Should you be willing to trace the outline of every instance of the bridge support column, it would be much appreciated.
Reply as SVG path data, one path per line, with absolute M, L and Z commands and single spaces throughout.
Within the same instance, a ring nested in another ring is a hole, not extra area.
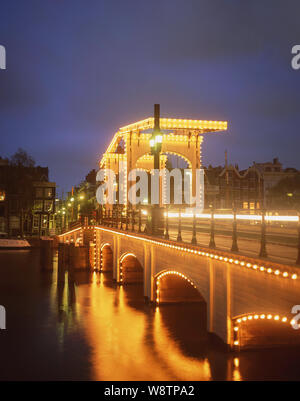
M 154 293 L 154 280 L 155 262 L 155 255 L 154 248 L 155 247 L 151 246 L 151 253 L 150 270 L 150 295 L 151 293 L 150 301 L 155 303 L 156 297 Z
M 209 260 L 209 298 L 207 306 L 207 328 L 208 332 L 213 333 L 214 331 L 214 266 L 212 260 Z
M 210 259 L 209 264 L 209 294 L 207 320 L 207 327 L 209 332 L 215 334 L 226 344 L 230 347 L 232 343 L 231 316 L 231 266 L 228 262 L 226 270 L 222 265 Z
M 152 277 L 151 268 L 151 250 L 149 246 L 145 242 L 144 244 L 144 295 L 145 299 L 151 300 L 151 281 Z
M 119 244 L 119 240 L 120 242 L 119 236 L 115 235 L 114 234 L 113 241 L 113 279 L 114 279 L 118 282 L 120 281 L 119 272 L 120 272 L 119 263 L 119 256 L 120 258 L 119 251 L 120 247 Z

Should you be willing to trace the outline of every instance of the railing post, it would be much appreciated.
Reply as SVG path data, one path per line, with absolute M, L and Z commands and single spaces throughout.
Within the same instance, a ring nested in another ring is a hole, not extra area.
M 102 227 L 103 223 L 103 206 L 101 206 L 100 209 L 100 224 Z
M 182 241 L 181 228 L 181 208 L 179 208 L 179 212 L 178 225 L 178 230 L 177 241 L 181 242 Z
M 128 231 L 129 221 L 129 214 L 128 216 L 129 212 L 129 206 L 127 203 L 126 212 L 126 221 L 125 230 Z
M 168 214 L 169 212 L 168 208 L 166 208 L 165 221 L 166 230 L 165 231 L 165 239 L 169 239 L 169 218 Z
M 300 265 L 300 214 L 298 211 L 298 254 L 296 262 L 297 265 Z
M 132 232 L 136 231 L 135 230 L 135 226 L 134 228 L 135 222 L 135 212 L 132 206 L 131 212 L 132 216 L 131 214 L 132 229 Z
M 119 226 L 119 205 L 117 205 L 116 212 L 116 227 L 118 230 Z
M 123 230 L 123 209 L 121 206 L 120 213 L 120 230 Z
M 236 252 L 240 251 L 239 250 L 238 248 L 237 237 L 237 228 L 236 211 L 236 207 L 233 207 L 233 223 L 232 240 L 232 244 L 231 251 Z
M 266 230 L 265 213 L 265 209 L 263 209 L 262 212 L 261 230 L 261 246 L 260 250 L 259 257 L 263 257 L 265 258 L 267 257 L 266 244 Z
M 196 212 L 194 209 L 193 216 L 193 231 L 191 243 L 194 245 L 197 245 L 196 227 Z
M 210 238 L 209 247 L 214 249 L 215 247 L 216 249 L 215 238 L 215 226 L 214 213 L 214 209 L 212 206 L 211 211 L 211 223 Z
M 141 211 L 141 204 L 139 207 L 139 212 L 138 219 L 139 217 L 138 232 L 140 233 L 142 232 L 141 228 L 142 226 Z

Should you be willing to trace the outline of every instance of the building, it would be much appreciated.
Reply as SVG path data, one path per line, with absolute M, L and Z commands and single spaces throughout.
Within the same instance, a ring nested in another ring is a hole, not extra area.
M 56 226 L 59 231 L 74 227 L 79 221 L 83 222 L 86 217 L 90 222 L 98 216 L 96 216 L 98 205 L 96 199 L 96 177 L 97 173 L 95 169 L 92 169 L 87 175 L 84 180 L 78 186 L 72 187 L 72 191 L 68 192 L 66 198 L 60 199 L 57 203 L 57 210 L 55 214 L 56 220 Z
M 268 202 L 268 197 L 270 189 L 274 187 L 283 179 L 288 177 L 292 177 L 297 174 L 297 170 L 293 168 L 289 168 L 283 169 L 282 163 L 280 163 L 278 158 L 273 158 L 273 162 L 257 163 L 253 162 L 253 166 L 254 166 L 259 170 L 262 177 L 263 177 L 264 195 L 264 201 L 267 206 Z
M 282 165 L 276 157 L 272 162 L 259 163 L 253 162 L 253 165 L 244 170 L 239 170 L 238 165 L 228 165 L 226 161 L 224 167 L 214 167 L 210 166 L 204 169 L 205 177 L 205 209 L 214 204 L 214 208 L 230 209 L 234 206 L 239 209 L 252 209 L 271 208 L 273 204 L 269 195 L 270 189 L 277 185 L 283 179 L 289 177 L 293 177 L 299 172 L 294 168 L 289 168 L 283 169 Z
M 54 221 L 53 217 L 55 210 L 55 191 L 56 185 L 48 180 L 48 167 L 33 166 L 29 167 L 11 165 L 8 160 L 0 159 L 0 231 L 2 235 L 13 236 L 37 236 L 48 235 L 54 231 Z
M 238 166 L 229 165 L 224 167 L 218 178 L 219 180 L 219 194 L 218 198 L 219 208 L 230 208 L 235 207 L 238 209 L 259 209 L 263 207 L 264 192 L 263 177 L 259 170 L 254 166 L 249 167 L 248 169 L 239 171 Z

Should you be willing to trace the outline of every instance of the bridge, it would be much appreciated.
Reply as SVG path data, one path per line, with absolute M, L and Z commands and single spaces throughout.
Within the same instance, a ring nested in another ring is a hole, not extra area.
M 112 271 L 113 277 L 121 286 L 131 283 L 143 283 L 145 298 L 158 307 L 164 304 L 182 302 L 204 302 L 207 307 L 207 330 L 218 337 L 232 349 L 240 349 L 247 345 L 243 335 L 255 343 L 255 333 L 259 333 L 262 344 L 268 346 L 279 342 L 290 344 L 299 343 L 299 331 L 292 328 L 291 324 L 295 324 L 294 316 L 291 312 L 293 306 L 299 304 L 300 284 L 297 267 L 273 262 L 260 258 L 252 258 L 233 252 L 227 252 L 200 246 L 149 236 L 144 234 L 102 225 L 79 227 L 59 236 L 60 242 L 66 245 L 75 243 L 78 249 L 89 249 L 89 269 L 101 272 Z
M 118 284 L 143 283 L 144 297 L 156 307 L 162 307 L 166 304 L 188 302 L 206 304 L 207 318 L 207 330 L 220 339 L 231 349 L 236 350 L 258 345 L 266 346 L 282 344 L 299 344 L 300 334 L 296 317 L 292 312 L 293 306 L 300 304 L 300 280 L 297 265 L 286 262 L 284 258 L 279 262 L 267 257 L 266 246 L 266 221 L 264 213 L 260 214 L 261 228 L 261 249 L 258 257 L 238 249 L 237 241 L 237 218 L 236 211 L 229 217 L 233 220 L 232 248 L 224 250 L 216 246 L 214 237 L 215 217 L 213 211 L 210 212 L 210 241 L 208 247 L 197 243 L 196 221 L 197 215 L 193 214 L 192 239 L 188 244 L 181 232 L 181 209 L 176 217 L 178 221 L 178 236 L 169 235 L 169 212 L 165 213 L 164 235 L 155 233 L 147 234 L 142 228 L 141 203 L 137 206 L 130 205 L 127 196 L 127 190 L 133 182 L 128 181 L 129 170 L 138 168 L 149 172 L 153 167 L 155 160 L 149 141 L 153 140 L 150 130 L 160 125 L 162 129 L 158 136 L 160 145 L 158 164 L 159 170 L 165 167 L 168 155 L 176 155 L 185 160 L 192 173 L 192 195 L 196 195 L 195 170 L 201 167 L 201 146 L 203 135 L 227 130 L 227 122 L 178 119 L 159 119 L 156 115 L 156 120 L 150 118 L 123 127 L 118 130 L 99 163 L 101 169 L 105 171 L 109 169 L 118 174 L 121 170 L 125 170 L 123 186 L 125 193 L 125 204 L 107 204 L 102 208 L 100 217 L 92 224 L 88 222 L 73 228 L 59 236 L 60 245 L 59 252 L 62 256 L 68 252 L 71 269 L 88 269 L 99 272 L 111 271 L 114 279 Z M 164 191 L 160 189 L 159 205 L 164 207 Z M 134 219 L 138 213 L 138 226 Z M 300 252 L 296 263 L 300 264 Z M 300 223 L 297 215 L 294 220 Z

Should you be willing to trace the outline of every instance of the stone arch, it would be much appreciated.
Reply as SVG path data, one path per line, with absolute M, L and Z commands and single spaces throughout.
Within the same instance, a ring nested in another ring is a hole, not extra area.
M 156 304 L 181 303 L 192 303 L 196 302 L 207 303 L 207 302 L 195 284 L 193 280 L 184 274 L 180 272 L 173 270 L 164 270 L 155 275 L 154 280 L 154 294 L 153 298 Z
M 187 165 L 188 163 L 188 168 L 192 169 L 192 162 L 188 159 L 189 158 L 185 156 L 179 152 L 174 151 L 170 151 L 166 150 L 168 151 L 163 151 L 162 154 L 164 155 L 168 155 L 168 154 L 177 156 L 181 158 L 186 161 Z
M 125 284 L 134 283 L 142 283 L 143 281 L 143 274 L 144 274 L 142 265 L 137 257 L 134 253 L 129 252 L 125 252 L 119 259 L 119 272 L 120 282 Z
M 106 242 L 102 244 L 101 243 L 100 252 L 100 271 L 104 272 L 113 270 L 113 253 L 111 244 L 107 242 Z
M 290 315 L 286 315 L 266 312 L 264 313 L 248 313 L 233 317 L 232 319 L 232 347 L 237 350 L 255 348 L 270 348 L 268 347 L 287 345 L 289 346 L 294 345 L 300 346 L 300 334 L 298 330 L 293 329 L 292 324 L 296 323 Z

